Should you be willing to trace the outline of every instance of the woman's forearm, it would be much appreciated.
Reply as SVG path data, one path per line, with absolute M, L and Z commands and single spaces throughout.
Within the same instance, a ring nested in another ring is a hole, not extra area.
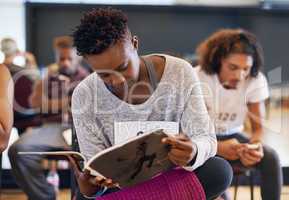
M 3 152 L 7 147 L 9 139 L 10 131 L 12 130 L 4 130 L 2 123 L 0 123 L 0 152 Z

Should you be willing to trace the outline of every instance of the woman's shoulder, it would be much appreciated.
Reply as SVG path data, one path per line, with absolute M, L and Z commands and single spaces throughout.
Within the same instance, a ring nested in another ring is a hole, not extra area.
M 80 82 L 76 87 L 73 92 L 72 99 L 74 101 L 81 99 L 90 99 L 91 95 L 95 93 L 96 89 L 96 87 L 94 87 L 94 85 L 96 81 L 96 74 L 94 73 L 92 73 Z
M 247 81 L 249 82 L 247 83 L 248 87 L 256 86 L 265 85 L 269 84 L 266 82 L 268 82 L 266 76 L 261 72 L 259 72 L 256 77 L 250 77 Z
M 9 70 L 4 64 L 0 64 L 0 79 L 2 82 L 5 81 L 9 81 L 11 79 L 11 75 Z
M 160 54 L 156 53 L 154 54 L 150 54 L 143 57 L 147 57 L 156 58 L 153 60 L 155 60 L 167 67 L 167 66 L 180 67 L 187 68 L 185 69 L 189 70 L 193 67 L 192 66 L 189 62 L 182 58 L 177 57 L 165 54 Z
M 92 109 L 94 100 L 94 96 L 95 92 L 94 93 L 92 84 L 93 78 L 93 74 L 91 74 L 78 84 L 74 90 L 73 91 L 71 103 L 71 111 L 73 115 L 74 118 L 81 117 L 82 117 L 93 111 Z
M 187 68 L 185 69 L 190 70 L 192 67 L 192 65 L 186 60 L 182 58 L 169 55 L 166 55 L 166 57 L 168 61 L 169 65 L 170 63 L 176 65 L 178 65 L 176 66 Z

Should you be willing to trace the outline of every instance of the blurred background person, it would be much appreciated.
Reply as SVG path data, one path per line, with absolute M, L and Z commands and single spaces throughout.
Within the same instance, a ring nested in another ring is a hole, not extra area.
M 33 54 L 28 52 L 23 52 L 18 49 L 16 41 L 11 38 L 5 38 L 1 40 L 1 50 L 4 55 L 4 63 L 8 68 L 12 76 L 15 85 L 13 106 L 14 110 L 14 122 L 13 126 L 17 129 L 20 136 L 28 127 L 40 125 L 39 117 L 34 111 L 31 107 L 29 103 L 29 96 L 31 95 L 34 83 L 40 78 L 36 60 Z
M 196 69 L 198 73 L 202 86 L 206 104 L 210 115 L 215 124 L 218 143 L 217 155 L 221 156 L 230 162 L 234 168 L 254 167 L 261 173 L 261 195 L 263 200 L 279 200 L 281 195 L 282 181 L 282 171 L 279 157 L 275 150 L 263 143 L 264 129 L 265 107 L 264 102 L 269 96 L 269 92 L 267 80 L 261 71 L 263 64 L 263 52 L 260 44 L 255 35 L 247 31 L 240 29 L 223 29 L 214 33 L 201 43 L 197 49 L 197 53 L 199 57 L 199 65 Z M 244 126 L 246 117 L 249 118 L 252 129 L 251 133 L 244 133 Z
M 19 50 L 17 44 L 15 40 L 11 38 L 5 38 L 1 40 L 1 50 L 4 54 L 5 58 L 3 63 L 9 67 L 14 67 L 16 66 L 28 69 L 36 69 L 37 67 L 37 63 L 35 57 L 32 53 L 28 52 L 23 52 Z
M 88 72 L 83 69 L 79 64 L 79 60 L 71 38 L 67 36 L 59 37 L 54 40 L 55 63 L 49 66 L 47 75 L 41 80 L 36 83 L 31 96 L 30 97 L 30 102 L 32 107 L 41 111 L 41 120 L 43 125 L 37 128 L 33 128 L 30 132 L 25 133 L 9 149 L 9 157 L 11 164 L 13 174 L 18 184 L 28 196 L 30 200 L 49 200 L 56 199 L 55 186 L 51 184 L 53 181 L 53 177 L 49 177 L 50 183 L 48 183 L 41 165 L 42 156 L 28 156 L 18 155 L 18 152 L 25 151 L 48 151 L 58 149 L 66 150 L 70 148 L 66 142 L 62 134 L 63 131 L 69 127 L 63 125 L 67 125 L 69 120 L 69 110 L 70 98 L 75 87 L 80 81 L 88 75 Z M 56 169 L 52 169 L 54 178 L 57 179 Z

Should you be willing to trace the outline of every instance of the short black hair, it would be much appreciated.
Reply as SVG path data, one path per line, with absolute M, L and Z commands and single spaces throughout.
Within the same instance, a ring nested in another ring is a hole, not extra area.
M 125 38 L 128 31 L 128 19 L 126 15 L 120 10 L 116 9 L 112 9 L 110 6 L 106 8 L 100 8 L 94 9 L 84 14 L 81 20 L 81 23 L 75 29 L 72 35 L 74 40 L 74 45 L 76 48 L 79 55 L 84 56 L 82 55 L 100 54 L 113 45 L 119 40 Z
M 250 72 L 250 77 L 256 77 L 264 63 L 263 52 L 262 48 L 255 35 L 254 34 L 242 29 L 222 29 L 212 34 L 208 39 L 207 39 L 200 44 L 197 49 L 198 60 L 198 64 L 200 64 L 202 69 L 208 74 L 215 74 L 220 72 L 221 64 L 221 60 L 233 53 L 242 53 L 247 54 L 252 56 L 253 60 L 253 65 Z

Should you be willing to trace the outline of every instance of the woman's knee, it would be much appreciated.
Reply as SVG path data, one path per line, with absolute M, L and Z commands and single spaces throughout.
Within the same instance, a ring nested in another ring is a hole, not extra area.
M 264 154 L 264 156 L 262 160 L 263 162 L 268 163 L 271 165 L 275 165 L 274 164 L 279 166 L 280 165 L 280 161 L 279 156 L 275 150 L 270 147 L 266 145 L 265 144 L 263 148 Z
M 22 141 L 21 138 L 19 139 L 10 146 L 8 150 L 8 156 L 10 160 L 16 159 L 20 160 L 22 158 L 26 158 L 26 156 L 22 156 L 18 154 L 19 152 L 34 151 L 36 151 L 30 148 L 32 147 L 24 142 L 26 141 Z
M 271 171 L 271 173 L 279 171 L 281 171 L 281 165 L 278 153 L 273 149 L 270 147 L 265 145 L 263 148 L 264 154 L 264 156 L 259 165 L 257 165 L 257 168 L 260 167 L 266 171 Z
M 21 152 L 23 149 L 24 148 L 22 144 L 17 141 L 15 142 L 9 147 L 8 151 L 8 155 L 11 159 L 12 158 L 18 155 L 18 152 Z
M 211 162 L 214 172 L 213 172 L 215 176 L 213 176 L 216 182 L 223 190 L 227 189 L 230 185 L 232 181 L 233 176 L 233 172 L 231 166 L 227 161 L 223 159 L 218 157 L 214 157 L 214 159 L 210 159 L 209 162 Z
M 223 193 L 230 185 L 232 181 L 233 176 L 233 172 L 231 167 L 229 163 L 225 160 L 221 158 L 217 157 L 213 157 L 208 160 L 205 164 L 196 170 L 196 174 L 202 184 L 206 194 L 208 200 L 209 199 L 217 197 Z

